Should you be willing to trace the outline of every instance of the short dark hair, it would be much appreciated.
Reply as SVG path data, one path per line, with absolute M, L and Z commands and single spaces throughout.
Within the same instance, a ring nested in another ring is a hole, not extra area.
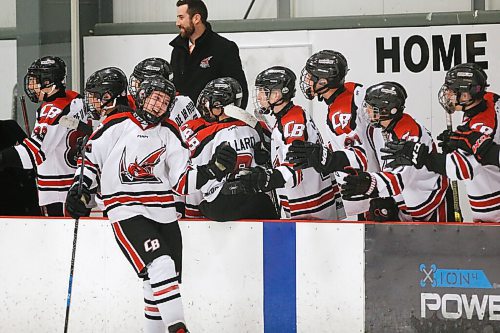
M 202 0 L 178 0 L 176 6 L 179 7 L 183 5 L 187 5 L 188 7 L 187 11 L 190 16 L 191 17 L 192 17 L 196 14 L 200 14 L 202 23 L 206 25 L 208 17 L 208 10 L 205 4 Z

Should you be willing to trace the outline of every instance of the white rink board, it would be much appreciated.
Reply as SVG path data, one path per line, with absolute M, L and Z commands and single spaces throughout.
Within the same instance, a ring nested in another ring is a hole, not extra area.
M 263 311 L 263 241 L 262 222 L 236 222 L 222 223 L 199 221 L 181 221 L 184 245 L 183 282 L 181 287 L 187 323 L 191 332 L 264 332 Z M 18 219 L 0 218 L 0 261 L 10 264 L 0 271 L 0 293 L 3 305 L 0 309 L 0 332 L 57 332 L 63 329 L 74 221 L 69 219 Z M 364 298 L 363 293 L 363 225 L 339 223 L 333 224 L 297 223 L 297 331 L 332 332 L 333 327 L 356 327 L 355 332 L 363 331 Z M 111 228 L 106 220 L 85 220 L 80 221 L 70 320 L 70 332 L 142 332 L 143 318 L 142 284 L 116 245 Z
M 17 40 L 0 40 L 0 53 L 2 56 L 2 60 L 0 63 L 0 76 L 2 79 L 0 85 L 0 120 L 12 119 L 12 112 L 13 90 L 17 82 Z

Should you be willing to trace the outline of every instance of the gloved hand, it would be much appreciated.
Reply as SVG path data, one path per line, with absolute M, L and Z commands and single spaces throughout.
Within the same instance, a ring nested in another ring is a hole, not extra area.
M 384 198 L 375 198 L 370 200 L 370 204 L 369 208 L 368 217 L 369 220 L 377 222 L 398 221 L 400 220 L 398 215 L 399 209 L 394 199 L 390 197 Z
M 263 145 L 261 142 L 257 142 L 253 147 L 254 151 L 254 158 L 255 162 L 259 165 L 270 165 L 271 161 L 270 149 L 267 147 L 265 143 Z
M 369 198 L 377 195 L 378 191 L 376 186 L 377 184 L 375 177 L 369 173 L 361 170 L 349 169 L 345 169 L 345 172 L 349 174 L 344 178 L 344 182 L 341 186 L 341 193 L 343 198 L 347 200 L 356 200 Z
M 437 136 L 438 144 L 439 148 L 440 146 L 444 154 L 447 154 L 452 152 L 453 150 L 449 145 L 450 136 L 452 135 L 453 131 L 449 130 L 445 130 Z
M 84 185 L 82 185 L 82 191 L 80 195 L 78 193 L 78 183 L 74 183 L 68 192 L 66 199 L 66 209 L 70 215 L 72 217 L 76 219 L 81 218 L 79 217 L 89 216 L 90 208 L 85 207 L 90 201 L 90 190 Z
M 332 170 L 333 161 L 333 153 L 321 144 L 295 140 L 292 143 L 288 150 L 286 158 L 289 162 L 294 164 L 294 168 L 295 170 L 313 167 L 318 173 L 329 174 L 337 170 Z
M 258 166 L 241 172 L 239 179 L 248 191 L 265 192 L 270 191 L 274 189 L 283 187 L 285 184 L 283 177 L 279 171 L 272 169 L 268 169 Z
M 380 151 L 384 153 L 388 155 L 382 155 L 381 158 L 383 160 L 393 160 L 387 164 L 386 167 L 395 168 L 399 166 L 403 166 L 412 165 L 419 169 L 423 167 L 426 161 L 429 157 L 429 151 L 427 146 L 421 143 L 409 141 L 399 140 L 400 141 L 387 142 L 384 149 L 383 147 Z
M 226 142 L 222 142 L 216 149 L 214 155 L 211 160 L 207 165 L 207 170 L 210 175 L 211 179 L 216 179 L 220 181 L 227 175 L 233 172 L 236 166 L 237 154 L 235 150 Z
M 484 134 L 480 132 L 470 130 L 467 126 L 458 126 L 456 131 L 451 133 L 449 138 L 446 144 L 449 150 L 461 149 L 473 155 L 480 161 L 483 159 L 486 153 L 493 143 L 493 139 L 488 135 Z

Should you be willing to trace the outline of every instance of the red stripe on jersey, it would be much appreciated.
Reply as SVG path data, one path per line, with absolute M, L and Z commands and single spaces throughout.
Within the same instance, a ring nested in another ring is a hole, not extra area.
M 391 187 L 393 192 L 393 195 L 397 195 L 401 193 L 402 191 L 402 189 L 399 183 L 397 176 L 389 172 L 382 172 L 382 176 L 383 174 L 390 182 Z
M 297 203 L 292 203 L 290 204 L 290 208 L 292 211 L 296 211 L 300 210 L 309 209 L 321 206 L 321 205 L 335 197 L 335 193 L 333 190 L 324 194 L 320 197 L 316 199 L 307 202 Z
M 191 209 L 186 207 L 185 210 L 185 214 L 186 218 L 194 218 L 203 216 L 199 210 Z
M 472 207 L 479 208 L 483 208 L 492 207 L 496 206 L 500 204 L 500 196 L 497 196 L 497 197 L 484 200 L 477 200 L 469 199 L 469 201 Z
M 160 296 L 175 290 L 179 289 L 179 286 L 176 284 L 164 289 L 153 293 L 154 296 Z
M 120 196 L 113 198 L 104 200 L 104 204 L 107 206 L 117 203 L 141 202 L 142 203 L 163 203 L 174 202 L 173 195 L 152 195 L 150 196 L 136 196 L 138 197 L 130 196 Z
M 353 147 L 354 152 L 360 161 L 361 161 L 363 170 L 366 171 L 367 169 L 367 158 L 366 156 L 360 149 Z
M 183 174 L 176 185 L 173 188 L 173 189 L 176 193 L 180 195 L 187 194 L 187 189 L 185 188 L 185 184 L 186 184 L 189 171 L 189 167 L 188 170 L 188 171 Z
M 56 187 L 67 186 L 71 186 L 73 183 L 73 179 L 59 180 L 42 180 L 39 178 L 38 177 L 37 182 L 38 186 Z
M 32 153 L 35 158 L 37 165 L 39 165 L 43 163 L 43 160 L 40 154 L 40 150 L 33 144 L 31 142 L 29 139 L 24 139 L 23 141 L 24 143 L 29 149 Z
M 153 307 L 147 306 L 144 309 L 145 311 L 150 312 L 159 312 L 159 309 L 157 307 Z
M 444 202 L 444 197 L 445 197 L 448 186 L 449 183 L 447 178 L 445 177 L 441 177 L 441 186 L 440 190 L 436 193 L 434 199 L 428 204 L 423 207 L 413 211 L 412 210 L 408 210 L 408 211 L 412 216 L 417 217 L 423 217 L 433 212 L 438 207 L 441 202 Z
M 454 155 L 459 165 L 458 166 L 461 173 L 462 179 L 471 179 L 471 174 L 469 170 L 467 162 L 464 159 L 462 155 L 456 152 L 453 152 Z
M 141 272 L 144 268 L 145 267 L 144 263 L 139 256 L 133 247 L 124 234 L 122 229 L 119 223 L 115 222 L 116 223 L 112 223 L 112 226 L 115 234 L 120 243 L 124 248 L 127 252 L 137 272 Z

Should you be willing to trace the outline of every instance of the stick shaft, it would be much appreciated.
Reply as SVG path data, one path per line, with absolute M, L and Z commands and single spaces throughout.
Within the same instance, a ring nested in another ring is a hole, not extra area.
M 26 133 L 29 137 L 30 133 L 30 130 L 29 121 L 28 117 L 27 112 L 26 102 L 24 96 L 20 96 L 20 100 L 23 117 Z
M 454 216 L 455 222 L 462 222 L 463 220 L 462 214 L 461 212 L 459 194 L 458 187 L 458 183 L 456 180 L 452 180 L 454 181 L 451 181 L 451 185 L 453 196 Z M 446 121 L 447 129 L 451 131 L 453 130 L 452 120 L 452 116 L 450 113 L 446 113 Z

